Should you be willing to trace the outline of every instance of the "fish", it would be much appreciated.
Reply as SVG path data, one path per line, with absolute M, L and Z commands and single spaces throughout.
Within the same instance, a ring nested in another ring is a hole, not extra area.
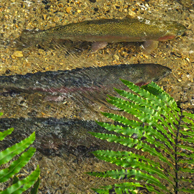
M 15 128 L 11 135 L 11 139 L 5 140 L 1 142 L 1 148 L 5 148 L 18 142 L 24 139 L 28 136 L 34 132 L 36 133 L 36 141 L 32 144 L 38 151 L 47 156 L 58 156 L 63 157 L 65 156 L 66 160 L 71 160 L 73 154 L 75 156 L 79 159 L 83 157 L 84 158 L 89 157 L 93 159 L 94 155 L 90 153 L 92 151 L 106 149 L 118 150 L 118 145 L 115 143 L 105 142 L 95 137 L 87 132 L 92 132 L 113 134 L 115 132 L 110 132 L 96 123 L 96 122 L 91 120 L 87 120 L 73 119 L 64 117 L 59 119 L 51 117 L 45 118 L 36 118 L 38 117 L 26 118 L 21 117 L 19 118 L 0 118 L 0 133 L 9 128 Z M 119 148 L 125 150 L 129 149 L 124 146 L 120 145 Z
M 105 47 L 108 43 L 127 42 L 145 42 L 144 47 L 146 51 L 146 48 L 150 52 L 156 48 L 159 41 L 165 41 L 173 39 L 177 36 L 181 36 L 186 30 L 185 26 L 174 21 L 167 21 L 151 20 L 140 18 L 131 18 L 127 17 L 123 19 L 104 19 L 83 21 L 78 23 L 71 23 L 66 25 L 53 27 L 47 30 L 25 30 L 22 32 L 20 37 L 15 40 L 17 47 L 25 48 L 34 45 L 34 46 L 39 44 L 45 45 L 54 40 L 61 41 L 59 40 L 82 41 L 93 42 L 92 46 L 91 51 L 94 52 Z
M 63 70 L 56 71 L 38 72 L 33 74 L 28 72 L 26 75 L 22 75 L 0 76 L 0 93 L 9 92 L 11 91 L 28 93 L 37 92 L 45 93 L 54 96 L 59 96 L 59 98 L 53 101 L 59 101 L 69 97 L 73 94 L 79 93 L 90 92 L 98 92 L 111 90 L 115 87 L 119 88 L 123 85 L 120 79 L 128 80 L 134 83 L 139 86 L 148 84 L 152 81 L 157 81 L 168 75 L 171 71 L 171 69 L 167 67 L 157 64 L 123 64 L 111 66 L 94 67 L 80 68 L 69 70 L 61 71 Z

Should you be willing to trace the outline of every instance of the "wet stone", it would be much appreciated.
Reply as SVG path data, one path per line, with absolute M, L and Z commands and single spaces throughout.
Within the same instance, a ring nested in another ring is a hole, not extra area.
M 11 55 L 12 58 L 15 59 L 13 58 L 18 58 L 23 57 L 23 52 L 21 51 L 16 51 L 12 54 L 14 55 Z

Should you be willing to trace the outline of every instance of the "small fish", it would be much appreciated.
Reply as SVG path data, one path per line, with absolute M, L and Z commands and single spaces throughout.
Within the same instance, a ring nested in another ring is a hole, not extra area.
M 69 95 L 79 92 L 102 91 L 112 90 L 113 87 L 119 87 L 123 85 L 119 78 L 123 79 L 128 80 L 140 86 L 150 83 L 152 81 L 157 81 L 166 76 L 172 71 L 169 68 L 158 64 L 134 64 L 130 65 L 124 64 L 119 65 L 98 67 L 79 68 L 71 70 L 62 71 L 58 71 L 38 72 L 34 74 L 29 73 L 25 75 L 0 76 L 0 90 L 6 92 L 15 91 L 28 93 L 35 92 L 41 92 L 49 94 L 54 96 L 58 95 L 64 97 L 59 99 L 65 98 Z
M 108 43 L 123 42 L 145 42 L 144 47 L 150 52 L 157 47 L 158 41 L 164 41 L 169 40 L 181 35 L 185 32 L 186 28 L 182 25 L 176 22 L 172 21 L 156 21 L 144 19 L 125 18 L 123 19 L 105 19 L 93 20 L 85 21 L 77 23 L 72 23 L 67 25 L 54 27 L 44 31 L 23 31 L 20 37 L 16 41 L 18 47 L 28 47 L 34 45 L 40 44 L 45 45 L 52 40 L 61 40 L 82 41 L 93 42 L 92 48 L 92 52 L 105 47 Z

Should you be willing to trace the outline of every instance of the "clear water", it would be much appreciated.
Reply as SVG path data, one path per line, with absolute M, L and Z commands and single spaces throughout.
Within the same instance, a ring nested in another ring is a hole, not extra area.
M 46 71 L 69 70 L 79 67 L 85 67 L 124 64 L 145 63 L 156 63 L 164 65 L 172 69 L 172 74 L 158 83 L 177 100 L 182 100 L 182 106 L 186 109 L 193 110 L 193 79 L 194 73 L 193 69 L 194 57 L 193 32 L 194 28 L 193 22 L 194 18 L 194 12 L 193 1 L 164 0 L 134 1 L 127 0 L 117 1 L 89 0 L 91 1 L 77 0 L 72 1 L 60 0 L 33 0 L 12 0 L 8 1 L 2 0 L 0 4 L 0 75 L 8 75 L 32 73 L 40 71 Z M 9 45 L 14 45 L 14 40 L 19 37 L 24 29 L 31 30 L 45 30 L 58 25 L 65 25 L 69 23 L 91 20 L 102 18 L 116 18 L 121 19 L 128 15 L 135 17 L 157 20 L 176 21 L 184 25 L 187 29 L 186 33 L 182 36 L 170 41 L 160 42 L 158 47 L 152 54 L 146 55 L 141 52 L 141 43 L 118 43 L 110 44 L 105 48 L 94 53 L 90 53 L 91 43 L 86 44 L 78 43 L 73 44 L 66 42 L 64 47 L 54 42 L 49 48 L 39 47 L 31 47 L 21 50 Z M 0 96 L 0 111 L 4 113 L 4 118 L 35 117 L 73 118 L 84 120 L 105 120 L 100 113 L 102 111 L 110 111 L 108 106 L 98 100 L 85 98 L 81 95 L 59 103 L 44 101 L 44 94 L 35 93 L 33 94 L 20 94 L 14 97 L 8 96 Z M 72 155 L 67 157 L 47 156 L 38 153 L 32 162 L 39 163 L 42 168 L 42 193 L 92 193 L 91 188 L 109 182 L 109 180 L 104 181 L 93 177 L 86 176 L 83 172 L 95 170 L 105 170 L 111 167 L 107 164 L 103 163 L 91 158 L 76 163 L 77 158 Z M 33 165 L 30 163 L 29 168 Z

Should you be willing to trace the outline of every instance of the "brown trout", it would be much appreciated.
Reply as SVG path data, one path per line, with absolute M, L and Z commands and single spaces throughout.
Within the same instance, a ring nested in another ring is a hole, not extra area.
M 138 85 L 144 85 L 149 83 L 152 81 L 157 81 L 170 73 L 171 71 L 169 68 L 158 64 L 134 64 L 130 65 L 124 64 L 120 64 L 122 65 L 97 67 L 79 68 L 71 70 L 62 71 L 58 71 L 38 72 L 34 74 L 29 73 L 25 75 L 0 76 L 0 88 L 1 92 L 10 92 L 10 91 L 30 93 L 33 92 L 42 92 L 47 93 L 54 96 L 60 96 L 60 98 L 54 100 L 56 101 L 61 100 L 77 92 L 81 93 L 88 92 L 95 92 L 93 91 L 101 92 L 109 90 L 113 90 L 113 87 L 118 87 L 123 86 L 122 82 L 118 79 L 123 79 L 128 80 Z
M 144 19 L 124 18 L 126 19 L 104 19 L 85 21 L 77 23 L 72 23 L 67 25 L 54 27 L 44 31 L 23 31 L 20 37 L 16 41 L 17 45 L 23 47 L 28 47 L 32 45 L 42 44 L 45 45 L 52 40 L 63 40 L 80 41 L 84 41 L 93 42 L 92 48 L 92 52 L 105 47 L 108 43 L 123 42 L 142 42 L 146 41 L 146 44 L 144 45 L 145 49 L 153 50 L 153 44 L 155 48 L 158 41 L 164 41 L 172 39 L 183 34 L 186 29 L 183 25 L 173 21 L 156 21 Z

